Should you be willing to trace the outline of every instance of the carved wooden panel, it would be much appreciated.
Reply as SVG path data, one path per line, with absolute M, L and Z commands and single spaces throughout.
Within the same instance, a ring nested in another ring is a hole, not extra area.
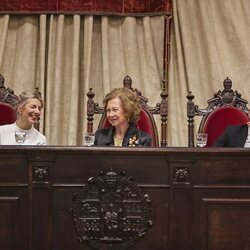
M 208 157 L 204 159 L 196 161 L 195 176 L 194 185 L 212 185 L 219 186 L 232 185 L 236 183 L 240 184 L 241 186 L 245 185 L 249 185 L 250 181 L 250 176 L 249 159 L 242 159 L 241 156 L 238 157 L 232 154 L 225 159 L 219 159 Z
M 48 180 L 49 172 L 49 167 L 47 166 L 33 166 L 33 181 L 46 181 Z
M 19 102 L 19 97 L 15 95 L 13 90 L 9 88 L 7 88 L 4 86 L 5 80 L 3 76 L 3 75 L 0 74 L 0 102 L 6 103 L 11 105 L 14 106 L 18 104 Z
M 16 240 L 17 235 L 17 231 L 18 209 L 18 204 L 19 197 L 7 197 L 1 196 L 0 199 L 0 249 L 3 250 L 12 250 L 17 249 Z
M 4 154 L 0 154 L 0 183 L 4 183 L 11 182 L 13 183 L 18 182 L 27 183 L 28 179 L 26 159 L 22 157 L 19 158 L 20 154 L 16 153 L 14 158 L 11 154 L 6 153 Z
M 203 198 L 202 203 L 202 215 L 201 219 L 202 223 L 202 249 L 211 250 L 221 250 L 225 249 L 229 250 L 248 249 L 250 248 L 250 231 L 249 227 L 250 221 L 250 198 L 245 199 L 241 198 Z
M 235 107 L 242 111 L 242 113 L 247 115 L 248 111 L 248 106 L 247 108 L 248 101 L 242 98 L 240 93 L 236 89 L 235 92 L 232 88 L 232 81 L 227 77 L 223 82 L 224 89 L 216 92 L 213 97 L 207 100 L 207 107 L 201 108 L 194 103 L 193 99 L 195 98 L 191 91 L 188 93 L 187 98 L 188 99 L 187 106 L 188 128 L 188 147 L 195 147 L 194 140 L 194 116 L 201 116 L 202 118 L 199 127 L 199 132 L 204 132 L 204 127 L 209 117 L 211 117 L 212 113 L 219 108 L 224 106 L 224 107 L 228 106 Z
M 106 173 L 102 172 L 96 177 L 91 177 L 88 181 L 88 183 L 82 190 L 75 194 L 74 203 L 73 207 L 71 211 L 78 236 L 81 243 L 87 242 L 93 247 L 99 249 L 103 247 L 108 247 L 111 249 L 117 249 L 117 247 L 123 247 L 127 248 L 135 243 L 136 240 L 145 235 L 149 226 L 152 226 L 152 221 L 150 217 L 151 212 L 149 195 L 143 193 L 141 189 L 137 186 L 132 177 L 127 178 L 125 172 L 118 174 L 112 170 Z
M 189 182 L 190 180 L 190 169 L 187 167 L 175 167 L 174 170 L 174 174 L 173 178 L 175 182 Z
M 197 148 L 127 148 L 57 147 L 14 147 L 0 146 L 0 250 L 6 249 L 25 250 L 83 250 L 90 250 L 97 246 L 102 250 L 110 248 L 136 250 L 244 250 L 249 249 L 250 221 L 250 151 L 243 149 L 208 148 L 201 150 Z M 123 173 L 119 174 L 122 170 L 135 177 L 136 182 Z M 136 239 L 137 232 L 142 233 L 146 232 L 145 237 Z M 87 241 L 92 244 L 80 243 L 78 239 Z M 68 213 L 71 207 L 73 212 L 73 217 Z M 153 226 L 147 225 L 153 219 Z M 104 172 L 98 177 L 101 168 Z M 75 201 L 71 198 L 76 192 Z M 148 194 L 151 204 L 147 198 L 144 194 Z M 89 233 L 88 229 L 93 229 L 93 233 Z M 90 175 L 94 177 L 87 182 Z M 95 199 L 96 195 L 102 199 Z M 96 226 L 99 222 L 100 230 Z

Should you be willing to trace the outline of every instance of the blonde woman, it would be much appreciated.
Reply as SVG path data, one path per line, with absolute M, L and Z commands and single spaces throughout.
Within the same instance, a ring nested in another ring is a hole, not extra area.
M 113 90 L 107 95 L 103 101 L 107 119 L 112 126 L 112 127 L 103 129 L 96 131 L 95 136 L 95 145 L 98 146 L 151 146 L 152 139 L 149 134 L 143 131 L 139 130 L 136 126 L 139 116 L 141 109 L 140 100 L 137 94 L 131 90 L 125 87 L 126 88 L 118 88 Z
M 34 126 L 38 121 L 40 117 L 43 106 L 43 101 L 40 95 L 28 91 L 24 91 L 19 97 L 20 101 L 16 108 L 17 116 L 15 123 L 6 125 L 0 126 L 0 145 L 46 145 L 47 143 L 46 137 L 37 130 Z

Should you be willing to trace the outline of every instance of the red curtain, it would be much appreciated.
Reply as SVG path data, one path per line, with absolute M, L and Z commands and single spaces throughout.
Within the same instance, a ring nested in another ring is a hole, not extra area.
M 171 0 L 41 0 L 1 0 L 0 9 L 0 13 L 44 13 L 68 13 L 77 12 L 81 13 L 102 14 L 108 13 L 113 14 L 118 14 L 141 13 L 150 13 L 167 12 L 172 10 Z

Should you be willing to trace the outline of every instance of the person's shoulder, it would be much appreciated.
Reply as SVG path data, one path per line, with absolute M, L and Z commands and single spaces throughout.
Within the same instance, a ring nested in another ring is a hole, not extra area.
M 147 146 L 145 147 L 152 146 L 152 136 L 148 133 L 144 131 L 140 130 L 138 130 L 140 143 L 141 146 Z
M 0 131 L 4 131 L 8 130 L 14 126 L 14 124 L 8 124 L 4 125 L 1 125 L 0 127 Z
M 146 142 L 151 143 L 152 139 L 152 136 L 148 133 L 144 131 L 140 130 L 138 130 L 139 132 L 139 136 L 141 139 L 141 141 L 145 141 Z
M 98 129 L 95 133 L 96 135 L 101 134 L 105 135 L 109 133 L 110 131 L 111 129 L 112 131 L 112 127 L 107 127 L 109 128 Z
M 35 128 L 33 128 L 36 135 L 38 137 L 46 141 L 47 141 L 46 136 L 39 131 Z
M 138 130 L 140 135 L 143 136 L 147 137 L 151 137 L 150 134 L 142 130 Z
M 142 130 L 141 130 L 135 126 L 134 125 L 130 125 L 129 130 L 131 135 L 132 134 L 138 134 L 139 137 L 150 137 L 148 138 L 152 137 L 146 132 Z
M 239 125 L 228 125 L 226 128 L 226 130 L 236 130 L 234 131 L 239 130 L 247 127 L 247 125 L 245 124 L 241 124 Z

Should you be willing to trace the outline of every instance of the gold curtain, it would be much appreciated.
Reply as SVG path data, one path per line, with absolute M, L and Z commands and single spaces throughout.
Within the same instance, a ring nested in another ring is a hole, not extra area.
M 173 15 L 174 19 L 172 32 L 169 89 L 168 141 L 169 145 L 178 146 L 188 146 L 187 137 L 186 95 L 190 90 L 195 96 L 194 101 L 201 107 L 206 107 L 206 101 L 210 98 L 212 98 L 214 93 L 223 88 L 223 80 L 228 77 L 232 80 L 233 84 L 232 88 L 239 91 L 242 95 L 242 97 L 250 101 L 250 86 L 249 82 L 250 76 L 250 66 L 249 62 L 250 54 L 250 0 L 204 0 L 200 1 L 194 0 L 173 0 Z M 199 119 L 196 119 L 195 125 L 197 129 Z
M 86 124 L 86 93 L 91 86 L 97 94 L 95 100 L 101 103 L 105 94 L 113 88 L 121 86 L 123 77 L 128 74 L 133 78 L 133 86 L 141 90 L 150 100 L 150 105 L 154 106 L 160 99 L 160 94 L 162 71 L 164 16 L 146 17 L 120 17 L 68 15 L 17 15 L 0 15 L 0 72 L 6 77 L 6 85 L 14 89 L 18 95 L 24 89 L 32 90 L 37 85 L 45 98 L 46 106 L 44 112 L 43 129 L 51 145 L 81 145 L 82 137 Z M 187 146 L 187 137 L 186 96 L 189 90 L 195 95 L 195 102 L 201 107 L 205 107 L 207 99 L 211 98 L 216 91 L 223 88 L 223 80 L 228 76 L 233 82 L 233 89 L 237 89 L 245 99 L 249 100 L 250 86 L 248 82 L 250 78 L 249 62 L 250 50 L 248 43 L 250 39 L 250 0 L 205 0 L 201 1 L 193 0 L 173 0 L 173 20 L 171 30 L 171 53 L 168 84 L 169 103 L 168 122 L 168 146 Z M 196 121 L 196 130 L 198 125 Z
M 24 90 L 32 90 L 37 86 L 41 92 L 46 104 L 42 121 L 42 129 L 47 137 L 50 145 L 81 145 L 86 123 L 86 94 L 91 86 L 95 90 L 96 96 L 95 100 L 101 103 L 105 94 L 115 87 L 121 87 L 123 78 L 128 74 L 133 80 L 133 87 L 141 90 L 149 99 L 149 105 L 153 106 L 160 101 L 164 24 L 164 16 L 146 17 L 120 17 L 68 15 L 17 15 L 1 15 L 0 20 L 0 32 L 1 36 L 0 47 L 0 72 L 5 76 L 6 86 L 14 89 L 17 95 Z M 94 122 L 95 129 L 98 121 Z

